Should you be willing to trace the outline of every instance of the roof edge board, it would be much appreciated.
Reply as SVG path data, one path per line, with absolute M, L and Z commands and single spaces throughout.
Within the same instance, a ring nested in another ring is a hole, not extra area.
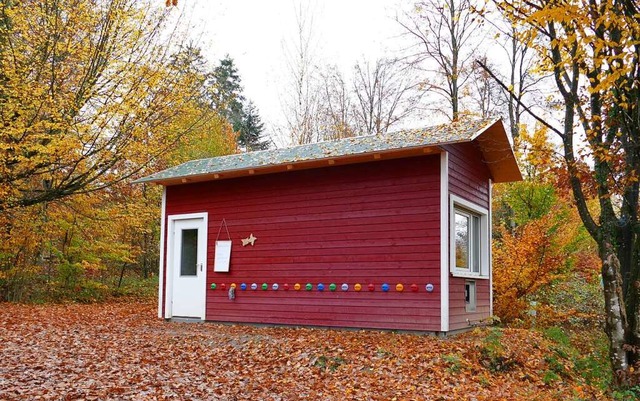
M 472 136 L 470 140 L 474 141 L 479 137 L 485 133 L 487 131 L 493 128 L 497 123 L 501 123 L 503 130 L 504 128 L 503 124 L 502 126 L 502 119 L 500 118 L 496 118 L 492 120 L 490 120 L 480 129 L 475 132 Z

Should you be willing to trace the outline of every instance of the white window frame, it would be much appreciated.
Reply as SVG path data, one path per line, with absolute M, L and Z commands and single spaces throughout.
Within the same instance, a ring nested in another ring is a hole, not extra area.
M 489 210 L 455 195 L 450 195 L 450 208 L 449 212 L 450 218 L 450 270 L 452 275 L 458 277 L 464 277 L 484 279 L 489 279 L 490 275 L 490 269 L 489 262 L 490 253 Z M 479 272 L 472 271 L 473 262 L 471 258 L 472 253 L 471 248 L 471 242 L 476 240 L 474 237 L 470 238 L 469 261 L 469 268 L 458 268 L 456 264 L 455 233 L 456 226 L 455 219 L 456 212 L 469 216 L 472 222 L 472 216 L 477 216 L 479 219 Z

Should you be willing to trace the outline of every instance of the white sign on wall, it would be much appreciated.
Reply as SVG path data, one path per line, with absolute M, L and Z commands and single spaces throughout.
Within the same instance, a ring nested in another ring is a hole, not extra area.
M 229 272 L 230 258 L 231 249 L 232 241 L 230 240 L 216 240 L 215 252 L 214 267 L 214 272 Z

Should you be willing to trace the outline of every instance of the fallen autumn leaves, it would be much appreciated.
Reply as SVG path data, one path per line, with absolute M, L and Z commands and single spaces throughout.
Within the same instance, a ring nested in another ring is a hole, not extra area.
M 522 330 L 505 330 L 499 341 L 500 355 L 493 355 L 486 341 L 487 331 L 479 331 L 445 339 L 422 335 L 367 331 L 347 331 L 301 328 L 263 327 L 165 322 L 157 319 L 153 304 L 122 303 L 116 304 L 35 306 L 0 304 L 0 400 L 254 400 L 511 400 L 515 399 L 542 400 L 575 397 L 582 399 L 600 399 L 603 395 L 566 377 L 548 386 L 543 379 L 550 344 L 535 332 Z

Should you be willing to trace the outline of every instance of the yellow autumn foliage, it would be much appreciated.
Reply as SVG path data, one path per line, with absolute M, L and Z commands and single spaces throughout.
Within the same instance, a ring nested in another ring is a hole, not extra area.
M 551 75 L 564 102 L 555 102 L 559 109 L 557 126 L 565 137 L 563 141 L 569 150 L 561 150 L 571 165 L 587 160 L 602 166 L 607 175 L 602 178 L 610 194 L 600 194 L 603 198 L 622 193 L 637 182 L 640 175 L 634 154 L 638 125 L 638 102 L 637 95 L 640 36 L 640 10 L 637 1 L 593 0 L 570 0 L 564 1 L 534 0 L 517 0 L 513 1 L 493 0 L 501 12 L 519 31 L 521 40 L 536 53 L 538 62 L 536 69 L 540 75 Z M 581 172 L 571 172 L 577 176 Z
M 182 138 L 196 132 L 207 132 L 212 124 L 221 125 L 215 112 L 199 104 L 201 77 L 181 71 L 171 62 L 172 49 L 177 47 L 180 35 L 167 35 L 167 11 L 146 1 L 122 0 L 55 0 L 4 2 L 0 27 L 0 120 L 3 124 L 0 142 L 0 210 L 31 205 L 62 198 L 72 194 L 105 188 L 136 175 L 177 147 Z
M 203 75 L 198 71 L 178 65 L 172 55 L 179 51 L 183 37 L 170 22 L 170 11 L 150 0 L 17 0 L 0 4 L 0 193 L 0 300 L 59 299 L 69 296 L 82 301 L 93 300 L 109 289 L 112 279 L 131 269 L 147 276 L 157 269 L 158 220 L 161 188 L 129 184 L 132 179 L 193 157 L 208 157 L 236 151 L 235 134 L 230 125 L 202 100 Z

